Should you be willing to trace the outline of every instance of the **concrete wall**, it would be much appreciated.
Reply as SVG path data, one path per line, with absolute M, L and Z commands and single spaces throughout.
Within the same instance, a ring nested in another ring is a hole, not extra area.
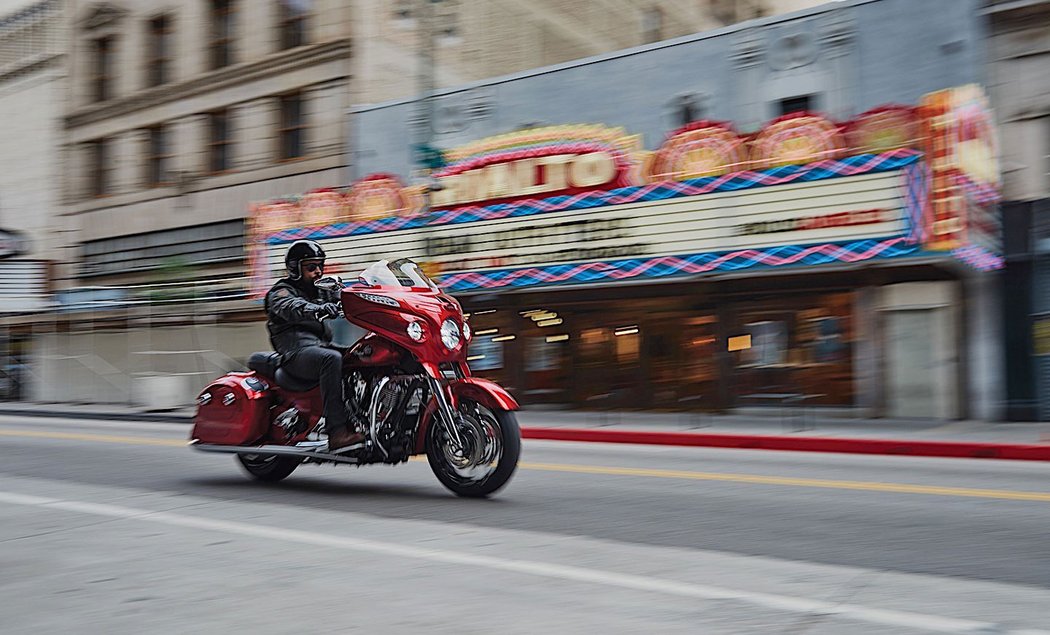
M 989 48 L 989 89 L 1000 127 L 1004 198 L 1009 201 L 1030 201 L 1050 197 L 1050 74 L 1046 73 L 1050 65 L 1050 1 L 1028 3 L 1002 3 L 1009 6 L 995 8 L 990 15 L 991 33 Z
M 191 404 L 197 393 L 213 378 L 231 370 L 244 370 L 243 365 L 252 352 L 270 350 L 264 322 L 226 324 L 202 323 L 193 326 L 169 327 L 160 326 L 135 328 L 131 330 L 110 330 L 84 325 L 85 330 L 68 333 L 38 333 L 34 338 L 30 363 L 29 400 L 47 402 L 126 403 L 153 408 L 168 408 Z

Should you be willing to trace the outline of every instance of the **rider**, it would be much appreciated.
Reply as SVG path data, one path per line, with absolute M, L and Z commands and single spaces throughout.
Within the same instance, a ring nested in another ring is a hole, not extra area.
M 364 435 L 350 429 L 351 421 L 344 399 L 342 387 L 342 353 L 330 347 L 332 336 L 330 325 L 321 319 L 339 317 L 341 309 L 338 299 L 314 284 L 322 277 L 325 264 L 325 252 L 317 242 L 309 240 L 298 240 L 290 246 L 285 257 L 288 276 L 279 280 L 265 296 L 265 305 L 268 318 L 267 327 L 273 347 L 281 356 L 281 367 L 294 376 L 303 380 L 318 380 L 320 384 L 329 451 L 335 452 L 364 440 Z

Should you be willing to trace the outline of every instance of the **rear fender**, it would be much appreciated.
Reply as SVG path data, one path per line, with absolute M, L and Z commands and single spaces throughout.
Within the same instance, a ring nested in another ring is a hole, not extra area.
M 462 400 L 474 401 L 492 410 L 501 410 L 514 411 L 520 409 L 519 403 L 504 388 L 492 381 L 477 377 L 468 377 L 451 381 L 445 386 L 446 396 L 454 408 L 458 408 Z M 415 453 L 423 453 L 426 449 L 426 439 L 431 423 L 438 418 L 436 400 L 432 397 L 428 402 L 421 418 L 416 441 Z

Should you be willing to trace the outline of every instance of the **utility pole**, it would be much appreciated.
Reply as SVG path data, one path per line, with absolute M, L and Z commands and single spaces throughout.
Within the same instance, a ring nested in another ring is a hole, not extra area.
M 436 80 L 435 75 L 435 62 L 434 5 L 442 0 L 418 0 L 419 10 L 418 46 L 419 50 L 418 87 L 420 95 L 420 118 L 423 123 L 419 127 L 417 162 L 425 164 L 425 153 L 432 149 L 435 109 L 434 96 Z M 432 168 L 427 164 L 427 173 Z
M 423 178 L 423 214 L 428 214 L 431 208 L 432 192 L 441 188 L 431 176 L 432 171 L 444 166 L 444 158 L 440 150 L 434 147 L 436 104 L 436 67 L 435 62 L 436 32 L 435 6 L 444 0 L 417 0 L 419 20 L 417 41 L 419 46 L 418 57 L 419 118 L 422 124 L 418 126 L 417 141 L 413 149 L 413 162 L 421 166 L 420 173 Z M 423 236 L 424 252 L 429 273 L 435 273 L 432 268 L 429 236 L 431 231 L 425 231 Z

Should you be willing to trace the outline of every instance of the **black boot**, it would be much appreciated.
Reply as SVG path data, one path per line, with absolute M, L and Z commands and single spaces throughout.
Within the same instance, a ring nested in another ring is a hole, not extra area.
M 344 427 L 327 430 L 328 440 L 328 452 L 333 454 L 338 453 L 364 441 L 365 435 L 355 431 L 351 431 Z

